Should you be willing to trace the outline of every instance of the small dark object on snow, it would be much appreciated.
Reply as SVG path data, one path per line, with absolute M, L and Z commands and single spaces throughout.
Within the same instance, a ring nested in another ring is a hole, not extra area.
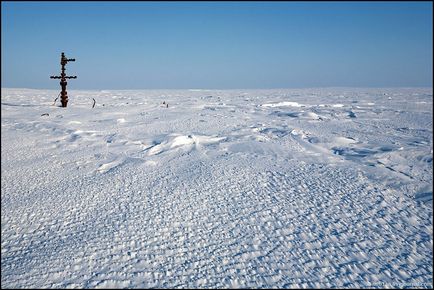
M 49 116 L 49 114 L 48 113 L 45 113 L 41 114 L 41 116 Z
M 75 59 L 70 59 L 66 58 L 64 53 L 62 51 L 61 56 L 61 75 L 59 76 L 50 76 L 51 79 L 60 79 L 61 90 L 60 95 L 61 95 L 61 99 L 62 107 L 67 107 L 68 98 L 66 89 L 67 83 L 66 79 L 75 79 L 78 77 L 76 76 L 66 76 L 65 70 L 65 65 L 66 65 L 68 61 L 75 61 Z
M 53 103 L 53 107 L 54 106 L 56 102 L 60 95 L 60 92 L 59 94 L 55 99 Z
M 169 106 L 167 102 L 166 107 L 167 109 Z
M 93 98 L 92 98 L 94 102 L 92 107 L 93 109 L 96 103 L 96 100 Z

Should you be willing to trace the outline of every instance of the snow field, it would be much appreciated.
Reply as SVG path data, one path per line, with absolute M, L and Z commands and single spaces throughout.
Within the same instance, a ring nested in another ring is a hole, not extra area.
M 403 284 L 432 288 L 432 89 L 338 89 L 231 91 L 71 91 L 68 109 L 51 106 L 57 91 L 2 89 L 1 179 L 2 195 L 1 218 L 2 227 L 1 282 L 3 287 L 36 288 L 202 288 L 381 287 Z M 96 99 L 96 107 L 92 109 L 92 97 Z

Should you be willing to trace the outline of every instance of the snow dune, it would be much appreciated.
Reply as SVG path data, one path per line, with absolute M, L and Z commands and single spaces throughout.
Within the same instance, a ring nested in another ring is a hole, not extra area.
M 305 106 L 296 102 L 285 101 L 283 102 L 274 103 L 266 104 L 262 104 L 263 107 L 283 107 L 287 106 L 294 107 L 303 107 Z
M 432 178 L 433 132 L 432 89 L 347 89 L 266 90 L 213 90 L 69 91 L 70 101 L 66 109 L 51 105 L 58 91 L 19 89 L 2 89 L 1 104 L 2 145 L 1 150 L 1 285 L 7 288 L 269 288 L 310 287 L 314 288 L 347 287 L 352 288 L 416 286 L 430 289 L 433 275 Z M 92 109 L 93 97 L 97 105 Z

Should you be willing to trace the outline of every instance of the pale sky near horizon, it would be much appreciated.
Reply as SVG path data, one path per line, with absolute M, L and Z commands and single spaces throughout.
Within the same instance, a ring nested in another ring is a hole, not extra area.
M 60 87 L 58 81 L 48 77 L 60 73 L 60 52 L 65 52 L 67 57 L 75 58 L 76 62 L 67 64 L 67 73 L 79 77 L 68 82 L 68 89 L 152 89 L 197 88 L 222 89 L 249 88 L 253 89 L 319 87 L 432 87 L 433 69 L 432 2 L 56 2 L 12 2 L 2 1 L 1 6 L 1 53 L 2 87 L 55 89 Z

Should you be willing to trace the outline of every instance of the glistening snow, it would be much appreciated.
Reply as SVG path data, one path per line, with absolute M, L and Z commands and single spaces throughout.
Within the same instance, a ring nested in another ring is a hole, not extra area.
M 432 287 L 433 269 L 433 213 L 432 209 L 433 105 L 432 89 L 337 89 L 272 90 L 251 90 L 69 91 L 70 100 L 67 109 L 52 105 L 58 90 L 2 89 L 1 106 L 1 287 L 34 288 L 199 288 L 379 287 Z

